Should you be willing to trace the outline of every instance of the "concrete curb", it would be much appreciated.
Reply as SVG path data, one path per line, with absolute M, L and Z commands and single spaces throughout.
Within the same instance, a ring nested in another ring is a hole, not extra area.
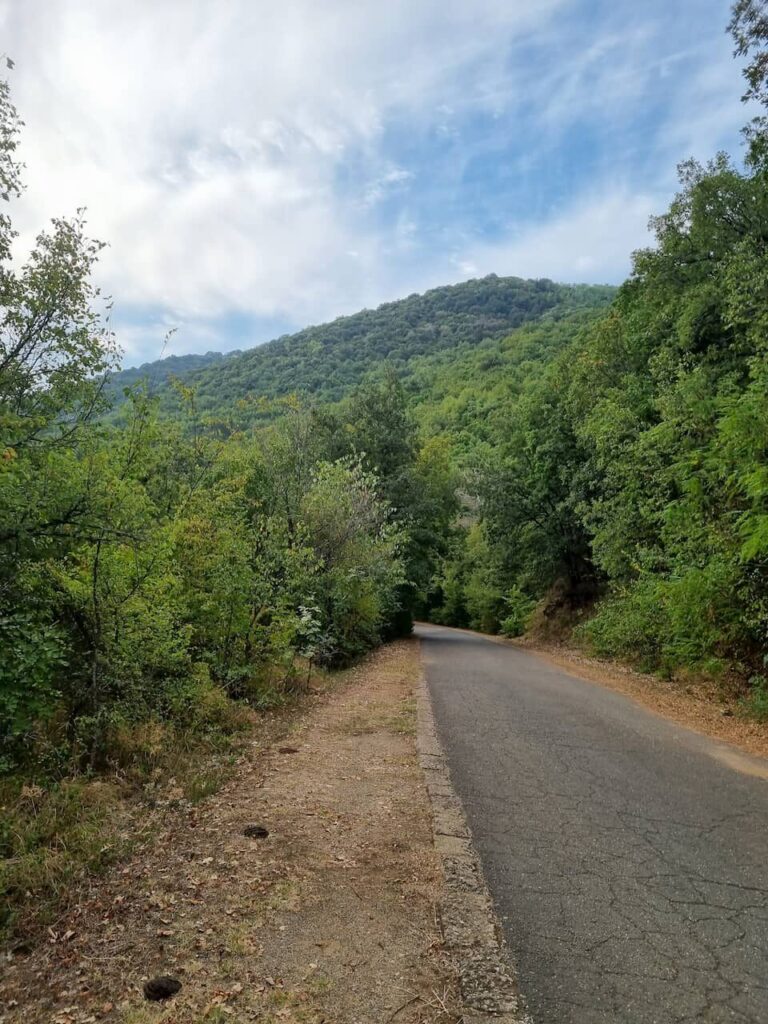
M 479 860 L 474 850 L 462 805 L 451 784 L 447 761 L 437 735 L 427 683 L 422 671 L 417 690 L 417 749 L 431 804 L 435 848 L 441 858 L 445 881 L 444 895 L 439 907 L 439 918 L 446 949 L 457 970 L 464 1008 L 462 1020 L 465 1024 L 532 1024 L 518 990 L 514 973 L 492 905 Z

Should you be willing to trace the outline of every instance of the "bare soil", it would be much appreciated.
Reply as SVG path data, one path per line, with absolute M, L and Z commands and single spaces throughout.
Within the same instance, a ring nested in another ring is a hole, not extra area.
M 390 645 L 328 687 L 287 736 L 265 750 L 258 740 L 221 792 L 174 815 L 154 843 L 110 875 L 96 880 L 36 947 L 18 950 L 0 967 L 0 1021 L 5 1024 L 89 1024 L 102 1021 L 135 1024 L 219 1024 L 251 1021 L 314 1024 L 448 1024 L 459 1019 L 455 981 L 442 946 L 434 912 L 443 879 L 432 839 L 429 808 L 415 749 L 415 687 L 420 670 L 417 640 Z M 164 974 L 181 981 L 180 993 L 160 1003 L 145 1000 L 143 983 Z

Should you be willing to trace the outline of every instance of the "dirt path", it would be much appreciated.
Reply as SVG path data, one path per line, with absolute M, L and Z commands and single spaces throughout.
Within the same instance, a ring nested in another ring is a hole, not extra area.
M 416 757 L 414 687 L 420 672 L 417 640 L 387 646 L 320 699 L 285 742 L 296 752 L 255 751 L 221 792 L 170 826 L 148 852 L 96 884 L 41 948 L 10 957 L 0 979 L 1 1024 L 82 1024 L 105 1021 L 129 1024 L 213 1024 L 248 1021 L 317 1024 L 444 1024 L 457 1020 L 454 983 L 440 941 L 434 910 L 441 882 L 423 779 Z M 167 973 L 183 983 L 178 996 L 159 1004 L 145 1001 L 142 990 L 145 980 Z M 243 831 L 256 824 L 269 830 L 268 838 L 247 837 Z

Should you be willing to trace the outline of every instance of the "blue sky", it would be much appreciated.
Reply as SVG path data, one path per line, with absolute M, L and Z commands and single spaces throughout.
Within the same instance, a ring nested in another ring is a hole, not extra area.
M 45 4 L 0 0 L 0 25 L 5 49 L 16 61 L 11 87 L 26 125 L 22 144 L 28 188 L 17 212 L 20 254 L 48 219 L 86 205 L 92 234 L 108 242 L 98 279 L 115 301 L 114 323 L 129 366 L 160 356 L 166 331 L 177 327 L 166 352 L 242 349 L 291 330 L 434 286 L 494 272 L 569 281 L 618 282 L 628 273 L 631 250 L 648 242 L 647 217 L 664 208 L 675 189 L 675 164 L 690 155 L 705 159 L 724 148 L 739 156 L 742 83 L 726 33 L 730 4 L 721 0 L 464 0 L 281 0 L 133 0 L 53 0 Z

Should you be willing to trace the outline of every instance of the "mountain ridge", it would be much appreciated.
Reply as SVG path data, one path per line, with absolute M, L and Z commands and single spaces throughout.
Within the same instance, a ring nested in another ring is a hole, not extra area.
M 493 275 L 418 293 L 284 335 L 252 348 L 226 353 L 209 352 L 204 355 L 174 356 L 115 373 L 108 384 L 115 406 L 121 405 L 123 390 L 145 378 L 159 395 L 162 407 L 170 412 L 175 404 L 170 381 L 175 377 L 195 389 L 199 408 L 206 412 L 221 410 L 247 399 L 280 399 L 296 393 L 321 402 L 334 402 L 344 397 L 369 374 L 386 363 L 403 376 L 414 359 L 507 336 L 518 328 L 555 311 L 602 308 L 611 301 L 616 289 L 607 285 L 562 285 L 547 279 L 526 279 Z

